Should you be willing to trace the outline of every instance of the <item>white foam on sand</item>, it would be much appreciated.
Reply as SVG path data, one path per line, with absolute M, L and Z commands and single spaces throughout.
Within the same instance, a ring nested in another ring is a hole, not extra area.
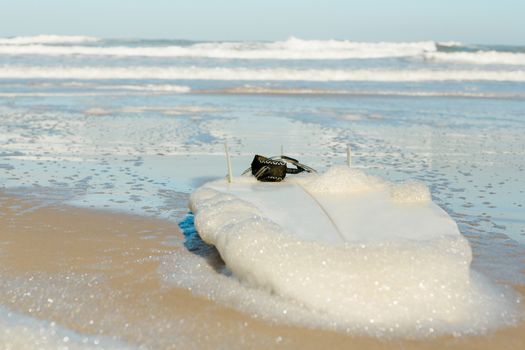
M 476 334 L 517 322 L 522 316 L 518 298 L 510 289 L 492 284 L 470 269 L 472 257 L 470 246 L 451 219 L 442 211 L 435 209 L 437 218 L 428 222 L 430 228 L 416 218 L 417 226 L 407 222 L 406 230 L 413 231 L 421 226 L 421 234 L 408 232 L 398 223 L 389 226 L 388 220 L 379 225 L 381 232 L 354 227 L 357 233 L 348 234 L 344 243 L 325 243 L 323 236 L 326 232 L 318 232 L 318 239 L 301 240 L 300 226 L 293 232 L 284 228 L 266 215 L 266 211 L 232 194 L 215 189 L 221 185 L 205 185 L 192 194 L 189 205 L 195 214 L 195 225 L 202 239 L 216 247 L 227 266 L 246 289 L 247 296 L 238 297 L 239 292 L 226 291 L 218 292 L 212 281 L 206 285 L 201 278 L 200 289 L 214 288 L 213 296 L 235 306 L 268 319 L 384 337 L 417 337 L 442 334 Z M 436 205 L 431 202 L 428 187 L 418 182 L 396 184 L 344 167 L 336 167 L 321 175 L 309 175 L 296 182 L 323 204 L 333 195 L 343 198 L 381 199 L 387 206 L 373 204 L 369 209 L 384 210 L 423 210 Z M 385 220 L 385 214 L 372 212 L 361 223 Z M 235 178 L 235 182 L 258 186 L 253 178 Z M 282 300 L 280 304 L 273 299 L 261 296 L 264 292 L 273 294 Z M 251 304 L 240 301 L 252 298 Z M 365 231 L 366 237 L 358 236 Z
M 101 336 L 87 335 L 83 335 L 58 325 L 54 322 L 44 321 L 14 312 L 8 310 L 0 305 L 0 343 L 3 350 L 27 350 L 31 349 L 48 350 L 70 350 L 107 349 L 131 349 L 133 348 L 120 341 Z

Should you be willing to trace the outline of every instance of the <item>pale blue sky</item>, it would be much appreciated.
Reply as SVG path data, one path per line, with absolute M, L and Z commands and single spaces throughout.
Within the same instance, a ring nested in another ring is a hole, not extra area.
M 378 41 L 455 40 L 471 43 L 525 44 L 525 0 L 292 0 L 84 0 L 0 0 L 0 36 L 10 36 L 44 34 L 79 34 L 109 37 L 175 38 L 205 40 L 270 40 L 285 39 L 292 35 L 306 39 L 344 39 L 364 41 Z

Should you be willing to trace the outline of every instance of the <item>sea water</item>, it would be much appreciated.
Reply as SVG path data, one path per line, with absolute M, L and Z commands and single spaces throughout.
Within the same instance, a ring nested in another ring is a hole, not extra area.
M 186 205 L 190 193 L 205 182 L 223 177 L 226 171 L 223 150 L 227 141 L 236 175 L 247 169 L 254 154 L 276 155 L 283 151 L 320 171 L 345 162 L 346 146 L 352 147 L 354 167 L 393 181 L 417 180 L 427 185 L 433 200 L 451 214 L 475 255 L 471 267 L 499 284 L 523 284 L 525 229 L 525 172 L 525 47 L 447 42 L 367 43 L 339 40 L 317 41 L 294 38 L 273 42 L 198 42 L 183 40 L 128 40 L 44 35 L 0 39 L 0 185 L 6 190 L 52 202 L 128 212 L 186 223 L 192 221 Z M 166 286 L 189 288 L 196 293 L 258 315 L 265 300 L 271 300 L 278 310 L 288 310 L 284 321 L 300 323 L 305 311 L 293 301 L 270 297 L 267 290 L 241 284 L 232 276 L 198 263 L 200 256 L 190 257 L 170 256 L 163 259 L 159 273 Z M 187 239 L 204 249 L 190 224 Z M 442 329 L 454 333 L 454 327 Z

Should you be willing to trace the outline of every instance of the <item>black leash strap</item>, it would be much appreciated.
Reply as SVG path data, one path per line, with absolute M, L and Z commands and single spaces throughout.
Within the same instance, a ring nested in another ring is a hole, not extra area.
M 287 173 L 294 174 L 296 174 L 305 171 L 310 173 L 314 172 L 318 172 L 316 170 L 299 162 L 299 161 L 293 158 L 286 156 L 282 155 L 280 158 L 287 162 L 292 164 L 296 166 L 296 169 L 292 168 L 287 168 Z
M 283 180 L 287 174 L 298 174 L 305 171 L 308 172 L 316 172 L 314 169 L 301 163 L 296 159 L 286 156 L 270 157 L 270 158 L 259 155 L 255 155 L 250 168 L 245 173 L 251 170 L 251 172 L 259 181 L 266 182 L 279 182 Z M 287 163 L 295 166 L 295 168 L 287 167 Z

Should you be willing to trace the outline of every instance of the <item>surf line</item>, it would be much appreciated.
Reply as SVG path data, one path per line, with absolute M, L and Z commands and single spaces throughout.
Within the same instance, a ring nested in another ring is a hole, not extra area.
M 318 206 L 324 213 L 331 223 L 333 227 L 343 242 L 345 241 L 345 240 L 344 236 L 339 228 L 333 219 L 328 212 L 324 207 L 317 199 L 313 194 L 309 192 L 306 188 L 299 183 L 294 181 L 294 183 L 304 191 L 310 198 L 314 200 L 314 201 Z

